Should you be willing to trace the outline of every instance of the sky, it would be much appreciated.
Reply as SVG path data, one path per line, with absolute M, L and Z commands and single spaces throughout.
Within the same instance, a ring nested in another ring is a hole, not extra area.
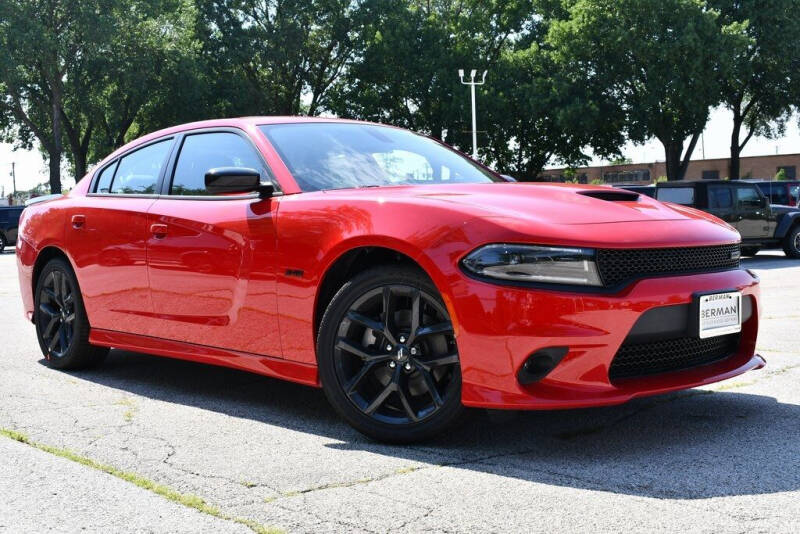
M 0 191 L 7 195 L 12 190 L 11 163 L 16 162 L 16 184 L 18 189 L 28 189 L 48 180 L 47 162 L 38 151 L 14 151 L 12 145 L 0 143 Z M 729 156 L 731 117 L 730 111 L 720 108 L 713 111 L 703 137 L 706 158 L 724 158 Z M 796 153 L 800 152 L 800 133 L 796 116 L 788 123 L 786 135 L 778 139 L 752 138 L 741 155 L 746 156 Z M 627 145 L 623 150 L 624 156 L 632 159 L 634 163 L 645 163 L 664 160 L 663 148 L 658 141 L 654 140 L 642 145 Z M 699 142 L 691 159 L 703 159 L 703 148 Z M 70 178 L 64 178 L 64 188 L 71 188 L 74 184 Z M 597 159 L 591 163 L 595 165 L 604 164 L 602 160 Z M 69 176 L 65 171 L 64 176 Z

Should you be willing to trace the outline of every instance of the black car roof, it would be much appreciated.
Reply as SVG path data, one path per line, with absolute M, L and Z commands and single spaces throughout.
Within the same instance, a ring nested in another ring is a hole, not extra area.
M 735 185 L 739 181 L 721 180 L 703 180 L 699 181 L 682 181 L 660 182 L 656 185 L 659 187 L 694 187 L 697 185 Z

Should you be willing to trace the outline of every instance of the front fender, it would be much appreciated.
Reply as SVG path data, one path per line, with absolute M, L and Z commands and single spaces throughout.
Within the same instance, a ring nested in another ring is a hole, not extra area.
M 783 239 L 794 225 L 796 223 L 800 222 L 800 211 L 794 211 L 783 214 L 779 219 L 775 234 L 775 237 L 779 239 Z

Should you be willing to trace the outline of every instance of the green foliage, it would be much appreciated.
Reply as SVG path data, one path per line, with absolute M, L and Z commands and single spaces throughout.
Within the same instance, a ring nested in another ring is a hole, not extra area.
M 654 182 L 655 184 L 664 182 L 668 181 L 668 177 L 663 175 L 658 177 L 657 177 Z
M 337 83 L 331 99 L 331 110 L 340 116 L 385 122 L 427 133 L 461 147 L 470 146 L 470 118 L 469 89 L 460 83 L 457 73 L 459 69 L 492 69 L 514 35 L 524 30 L 532 11 L 529 1 L 488 2 L 480 0 L 447 1 L 395 0 L 374 0 L 364 5 L 363 48 L 353 62 L 346 77 Z M 478 122 L 486 128 L 486 108 L 489 103 L 483 87 L 478 90 Z M 486 84 L 496 84 L 492 70 Z M 483 147 L 485 138 L 482 132 L 479 137 Z
M 479 156 L 485 163 L 522 180 L 535 180 L 545 165 L 556 163 L 570 168 L 587 163 L 591 155 L 612 160 L 612 165 L 631 163 L 618 152 L 627 141 L 639 143 L 655 136 L 664 146 L 669 179 L 681 178 L 712 106 L 723 103 L 734 112 L 734 157 L 754 134 L 770 136 L 781 132 L 800 94 L 800 41 L 790 37 L 800 32 L 799 0 L 725 2 L 719 0 L 132 0 L 1 0 L 0 5 L 0 138 L 27 149 L 38 145 L 51 162 L 50 189 L 59 192 L 62 152 L 79 178 L 90 165 L 133 138 L 169 125 L 221 116 L 327 114 L 389 123 L 432 135 L 466 151 L 471 148 L 469 88 L 460 83 L 457 70 L 488 69 L 487 83 L 477 90 Z M 738 178 L 738 166 L 731 165 L 731 178 Z
M 729 57 L 729 68 L 720 70 L 717 74 L 717 82 L 721 87 L 723 103 L 733 114 L 731 141 L 731 179 L 739 179 L 739 154 L 753 136 L 775 137 L 783 134 L 792 109 L 800 99 L 800 41 L 791 37 L 800 33 L 800 0 L 744 0 L 733 2 L 726 0 L 708 0 L 709 6 L 720 11 L 719 23 L 723 32 L 735 30 L 737 37 L 736 45 L 725 50 Z
M 329 91 L 350 65 L 357 51 L 364 47 L 365 15 L 364 0 L 296 0 L 284 2 L 265 0 L 198 0 L 197 33 L 209 82 L 218 98 L 217 105 L 222 114 L 275 114 L 279 115 L 318 114 L 327 107 Z
M 709 109 L 720 101 L 718 85 L 712 74 L 725 67 L 721 59 L 733 40 L 719 28 L 716 12 L 708 10 L 700 0 L 576 0 L 569 3 L 569 17 L 553 23 L 548 39 L 557 61 L 565 70 L 573 73 L 573 82 L 581 86 L 593 87 L 597 90 L 592 99 L 593 105 L 604 105 L 605 113 L 598 115 L 600 121 L 584 125 L 591 130 L 602 128 L 609 121 L 619 126 L 629 140 L 641 143 L 654 136 L 664 145 L 669 179 L 678 179 L 682 177 L 694 146 L 708 119 Z M 684 139 L 693 137 L 686 154 L 682 158 Z
M 629 158 L 625 157 L 618 157 L 616 158 L 615 158 L 610 161 L 610 165 L 628 165 L 633 163 L 633 160 Z
M 785 168 L 780 168 L 777 172 L 774 178 L 776 180 L 780 180 L 784 181 L 789 179 L 788 178 Z
M 599 178 L 592 178 L 589 183 L 593 185 L 606 185 L 606 183 L 603 179 Z

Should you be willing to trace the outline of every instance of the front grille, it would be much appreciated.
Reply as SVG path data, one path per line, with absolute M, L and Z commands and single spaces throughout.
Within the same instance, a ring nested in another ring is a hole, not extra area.
M 739 333 L 704 339 L 688 337 L 637 344 L 625 343 L 621 346 L 610 366 L 609 377 L 612 382 L 616 380 L 677 371 L 722 360 L 734 354 L 739 346 Z
M 631 280 L 662 275 L 719 271 L 739 268 L 740 262 L 740 244 L 714 246 L 646 249 L 598 249 L 597 254 L 597 265 L 604 285 L 612 287 Z

